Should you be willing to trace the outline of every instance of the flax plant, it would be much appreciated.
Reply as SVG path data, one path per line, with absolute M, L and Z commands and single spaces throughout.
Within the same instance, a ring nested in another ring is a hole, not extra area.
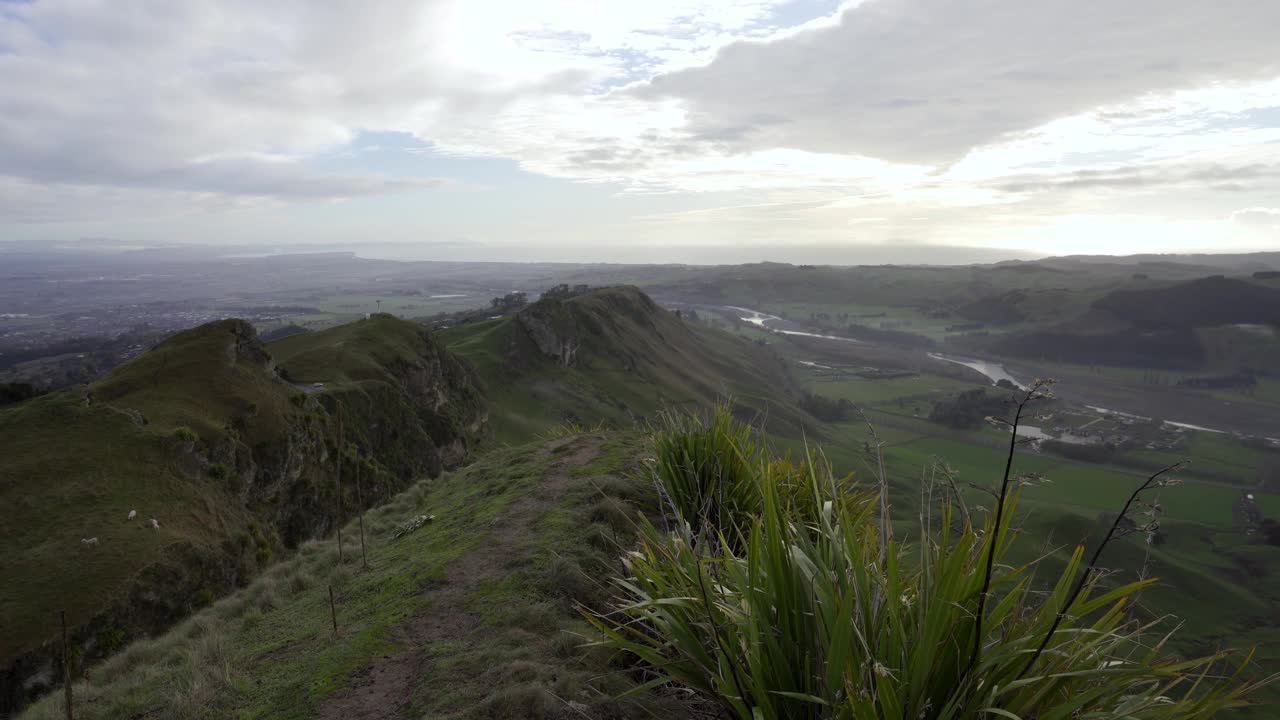
M 1193 720 L 1248 703 L 1247 695 L 1261 685 L 1239 679 L 1249 656 L 1226 652 L 1188 660 L 1172 656 L 1156 623 L 1144 623 L 1131 614 L 1134 597 L 1151 579 L 1108 588 L 1095 570 L 1102 546 L 1084 563 L 1085 547 L 1078 547 L 1051 587 L 1033 577 L 1034 565 L 1005 562 L 1019 534 L 1010 524 L 1018 501 L 1018 485 L 1005 479 L 995 507 L 978 527 L 943 499 L 938 509 L 940 523 L 923 526 L 912 542 L 901 543 L 882 532 L 876 510 L 883 500 L 836 477 L 819 451 L 809 452 L 797 462 L 770 459 L 761 438 L 722 409 L 708 420 L 672 417 L 657 435 L 652 477 L 666 495 L 678 521 L 661 526 L 641 520 L 639 546 L 625 558 L 626 577 L 616 579 L 619 596 L 611 612 L 584 614 L 604 634 L 598 645 L 633 655 L 652 675 L 647 687 L 670 684 L 686 687 L 718 705 L 726 716 L 752 720 L 831 719 L 873 720 L 1076 719 Z

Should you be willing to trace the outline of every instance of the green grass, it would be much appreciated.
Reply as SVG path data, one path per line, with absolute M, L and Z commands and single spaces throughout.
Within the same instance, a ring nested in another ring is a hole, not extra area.
M 509 443 L 527 439 L 567 420 L 593 423 L 602 419 L 617 427 L 633 427 L 664 409 L 706 407 L 730 397 L 743 414 L 767 417 L 771 427 L 796 437 L 806 428 L 817 428 L 812 419 L 796 408 L 787 391 L 794 385 L 784 361 L 768 347 L 701 324 L 684 322 L 632 288 L 608 288 L 563 301 L 544 301 L 530 306 L 516 316 L 455 327 L 439 333 L 449 349 L 470 361 L 484 379 L 491 402 L 491 422 L 498 440 Z M 577 358 L 568 368 L 543 353 L 534 342 L 535 333 L 545 333 L 577 344 Z
M 268 358 L 256 345 L 252 328 L 242 321 L 222 320 L 179 333 L 158 346 L 138 356 L 90 387 L 89 392 L 95 403 L 102 402 L 139 411 L 150 425 L 170 429 L 187 425 L 205 439 L 221 437 L 232 420 L 242 418 L 246 435 L 252 445 L 285 432 L 284 416 L 289 414 L 290 389 L 267 370 Z
M 1270 458 L 1280 458 L 1280 451 L 1262 449 L 1246 445 L 1233 436 L 1217 433 L 1195 432 L 1190 435 L 1186 448 L 1176 451 L 1159 451 L 1142 448 L 1127 452 L 1125 456 L 1127 460 L 1149 467 L 1162 467 L 1182 459 L 1191 459 L 1190 474 L 1210 480 L 1246 486 L 1256 486 L 1260 478 L 1260 467 Z
M 655 437 L 654 482 L 662 486 L 681 522 L 662 528 L 647 524 L 617 586 L 622 597 L 613 611 L 593 614 L 592 621 L 608 637 L 600 645 L 635 656 L 661 681 L 677 684 L 715 705 L 722 715 L 747 719 L 869 720 L 890 717 L 1125 717 L 1172 720 L 1214 717 L 1249 691 L 1235 678 L 1194 682 L 1223 658 L 1220 654 L 1184 663 L 1158 640 L 1169 626 L 1153 632 L 1125 609 L 1149 581 L 1121 585 L 1082 566 L 1084 548 L 1077 548 L 1056 572 L 1005 558 L 1011 547 L 1032 543 L 1014 520 L 1018 492 L 993 501 L 1005 511 L 977 513 L 978 528 L 959 519 L 942 499 L 926 501 L 940 520 L 894 541 L 885 530 L 884 497 L 846 486 L 815 453 L 795 462 L 769 458 L 760 437 L 722 412 L 709 422 L 694 418 L 671 419 Z
M 1023 503 L 1068 509 L 1086 515 L 1114 511 L 1143 478 L 1136 472 L 1122 472 L 1066 461 L 1051 455 L 1023 453 L 1016 460 L 1015 471 L 1041 473 L 1052 482 L 1025 489 Z M 993 476 L 1003 468 L 1004 450 L 997 447 L 980 446 L 942 438 L 926 438 L 889 448 L 885 453 L 891 469 L 905 477 L 919 477 L 919 470 L 936 457 L 956 469 L 962 481 L 988 486 Z M 1232 506 L 1240 494 L 1234 489 L 1190 480 L 1181 486 L 1163 491 L 1160 498 L 1169 519 L 1224 528 L 1232 527 Z M 1261 496 L 1265 504 L 1274 496 Z
M 431 614 L 432 589 L 440 588 L 451 563 L 483 547 L 512 504 L 536 490 L 554 462 L 591 445 L 600 450 L 588 463 L 569 466 L 575 478 L 564 496 L 521 541 L 529 554 L 511 573 L 482 584 L 465 602 L 480 624 L 463 645 L 424 648 L 433 670 L 414 679 L 410 695 L 415 711 L 433 717 L 483 717 L 524 700 L 564 707 L 559 697 L 623 717 L 639 711 L 633 702 L 613 700 L 630 685 L 610 672 L 608 656 L 584 653 L 576 636 L 589 631 L 573 609 L 574 602 L 602 602 L 594 578 L 616 565 L 617 548 L 626 543 L 633 513 L 653 502 L 647 491 L 623 476 L 645 445 L 637 435 L 567 437 L 555 446 L 538 443 L 494 452 L 459 473 L 419 483 L 368 515 L 370 570 L 360 569 L 355 522 L 345 528 L 347 564 L 337 567 L 337 548 L 333 538 L 307 543 L 296 556 L 270 569 L 250 586 L 195 614 L 191 620 L 158 638 L 135 643 L 76 682 L 77 718 L 128 718 L 161 706 L 179 718 L 267 718 L 285 720 L 312 718 L 326 698 L 348 687 L 359 670 L 389 654 L 401 652 L 394 629 L 416 614 Z M 61 696 L 54 694 L 21 716 L 28 720 L 61 717 Z M 399 524 L 419 514 L 433 514 L 438 519 L 397 540 L 391 539 Z M 340 635 L 331 637 L 328 585 L 334 584 Z M 603 502 L 619 507 L 613 514 L 599 511 Z M 200 648 L 211 641 L 219 647 L 214 655 Z
M 269 348 L 285 365 L 334 384 L 326 393 L 308 396 L 275 375 L 272 359 L 245 322 L 223 320 L 180 333 L 86 388 L 65 390 L 0 410 L 0 431 L 5 439 L 6 461 L 0 467 L 0 501 L 15 514 L 0 529 L 2 576 L 23 581 L 0 583 L 0 662 L 52 653 L 50 641 L 59 634 L 57 611 L 65 609 L 73 637 L 93 640 L 86 651 L 94 658 L 112 643 L 162 629 L 198 606 L 248 580 L 285 545 L 292 545 L 331 525 L 342 493 L 345 512 L 355 507 L 354 467 L 361 466 L 365 501 L 390 495 L 417 477 L 437 475 L 443 465 L 459 462 L 482 433 L 480 400 L 472 373 L 436 345 L 421 326 L 384 315 L 340 328 L 307 334 Z M 364 456 L 347 455 L 345 483 L 337 484 L 336 428 L 330 412 L 342 401 L 352 445 L 360 440 Z M 79 541 L 97 537 L 96 547 Z
M 824 322 L 835 325 L 840 330 L 851 324 L 864 325 L 878 330 L 881 322 L 909 322 L 909 325 L 890 328 L 899 331 L 917 334 L 940 341 L 950 334 L 946 328 L 966 321 L 961 318 L 933 318 L 913 307 L 868 304 L 840 304 L 814 303 L 804 304 L 771 302 L 755 309 L 782 317 L 804 325 L 819 327 L 820 323 L 811 319 L 811 313 L 825 313 L 831 316 L 830 320 Z M 842 321 L 839 316 L 846 313 L 850 316 L 846 321 Z M 882 313 L 885 317 L 866 317 Z
M 934 402 L 948 395 L 975 388 L 988 386 L 969 383 L 939 376 L 927 375 L 887 379 L 871 379 L 850 375 L 833 375 L 828 371 L 805 370 L 802 376 L 805 387 L 812 392 L 834 398 L 845 398 L 862 407 L 887 406 L 900 412 L 911 413 L 916 407 L 920 408 L 922 416 L 927 416 Z
M 137 426 L 126 414 L 102 405 L 85 406 L 74 391 L 43 396 L 20 406 L 0 411 L 0 436 L 5 437 L 5 462 L 0 465 L 0 501 L 9 517 L 0 530 L 0 576 L 12 580 L 0 583 L 0 648 L 5 662 L 59 633 L 58 610 L 65 610 L 73 628 L 105 608 L 125 602 L 144 569 L 169 578 L 169 593 L 151 605 L 185 604 L 184 593 L 194 593 L 198 582 L 183 566 L 195 554 L 216 552 L 221 540 L 238 537 L 249 525 L 250 517 L 231 497 L 224 483 L 184 474 L 176 460 L 183 457 L 185 444 L 161 425 Z M 84 547 L 80 539 L 98 537 L 97 547 Z M 146 526 L 153 516 L 161 522 L 159 531 Z M 131 522 L 126 519 L 132 509 L 140 516 Z M 250 563 L 254 548 L 245 547 Z

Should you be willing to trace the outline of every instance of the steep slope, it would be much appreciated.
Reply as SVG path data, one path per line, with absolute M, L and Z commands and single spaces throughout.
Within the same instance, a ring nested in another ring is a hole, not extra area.
M 648 482 L 631 477 L 649 451 L 645 438 L 633 433 L 582 433 L 488 452 L 466 467 L 416 484 L 367 514 L 368 568 L 349 549 L 342 564 L 333 537 L 311 542 L 243 588 L 157 638 L 142 640 L 98 667 L 76 686 L 76 717 L 81 720 L 168 717 L 208 720 L 259 718 L 282 720 L 461 718 L 613 718 L 692 717 L 687 699 L 659 691 L 618 698 L 644 681 L 612 664 L 612 656 L 583 647 L 590 629 L 579 613 L 579 604 L 603 608 L 611 593 L 604 580 L 622 569 L 618 549 L 630 545 L 640 511 L 660 522 L 657 497 Z M 31 707 L 22 720 L 62 718 L 62 696 L 55 692 Z M 402 528 L 426 512 L 437 518 L 408 533 Z M 328 589 L 333 586 L 338 632 L 333 634 Z M 349 540 L 358 530 L 354 522 L 345 528 Z
M 437 475 L 442 467 L 460 464 L 486 431 L 487 413 L 475 373 L 450 353 L 421 326 L 381 313 L 368 319 L 318 332 L 294 335 L 270 344 L 269 349 L 280 365 L 282 374 L 299 385 L 313 389 L 316 382 L 325 386 L 319 400 L 330 410 L 340 403 L 346 416 L 348 440 L 378 462 L 412 467 L 411 475 Z
M 52 679 L 51 641 L 59 632 L 57 611 L 64 608 L 76 643 L 90 660 L 141 634 L 155 632 L 193 608 L 246 581 L 283 548 L 326 533 L 357 508 L 357 495 L 367 505 L 460 461 L 484 431 L 484 413 L 472 373 L 433 341 L 422 327 L 383 315 L 350 326 L 296 338 L 269 351 L 245 321 L 218 321 L 179 334 L 90 386 L 56 393 L 0 410 L 0 502 L 10 514 L 0 533 L 0 616 L 1 710 L 11 708 Z M 272 353 L 279 353 L 301 377 L 317 366 L 341 368 L 330 389 L 293 385 L 282 377 Z M 339 481 L 337 416 L 342 416 L 347 442 Z
M 790 397 L 796 392 L 784 361 L 765 346 L 704 326 L 691 324 L 661 307 L 637 288 L 624 286 L 596 290 L 572 298 L 540 300 L 513 316 L 452 328 L 440 334 L 451 350 L 471 360 L 485 379 L 495 432 L 503 441 L 520 441 L 564 421 L 592 424 L 603 420 L 626 428 L 667 407 L 706 407 L 720 400 L 731 400 L 741 415 L 759 417 L 773 432 L 794 435 L 816 426 L 811 417 L 796 408 Z

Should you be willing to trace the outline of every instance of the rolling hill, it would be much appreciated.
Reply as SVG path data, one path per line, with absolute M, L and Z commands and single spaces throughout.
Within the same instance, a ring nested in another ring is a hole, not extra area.
M 385 315 L 266 347 L 247 322 L 220 320 L 177 334 L 91 385 L 54 393 L 0 410 L 5 463 L 0 466 L 0 502 L 11 515 L 0 531 L 0 577 L 23 579 L 0 585 L 0 664 L 7 668 L 0 683 L 0 710 L 12 708 L 52 680 L 52 641 L 59 633 L 58 611 L 64 610 L 75 641 L 88 659 L 103 656 L 139 636 L 152 633 L 249 579 L 284 550 L 329 532 L 358 507 L 385 499 L 415 480 L 462 462 L 485 432 L 485 416 L 472 371 L 438 346 L 423 327 Z M 339 471 L 339 417 L 345 426 L 345 450 Z M 294 385 L 285 377 L 307 377 L 306 385 Z
M 592 424 L 603 421 L 627 428 L 664 409 L 703 407 L 730 399 L 741 416 L 761 418 L 772 432 L 791 436 L 819 429 L 814 420 L 794 405 L 795 386 L 784 361 L 765 345 L 694 323 L 664 309 L 637 288 L 625 286 L 594 290 L 568 299 L 543 299 L 510 316 L 454 327 L 439 334 L 450 350 L 470 360 L 484 379 L 491 402 L 491 422 L 499 439 L 517 443 L 564 421 Z

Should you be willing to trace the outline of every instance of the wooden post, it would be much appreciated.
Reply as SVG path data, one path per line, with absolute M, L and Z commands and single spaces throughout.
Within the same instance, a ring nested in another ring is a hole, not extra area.
M 73 715 L 72 677 L 71 666 L 72 661 L 70 653 L 65 609 L 60 614 L 61 618 L 62 632 L 63 670 L 65 701 L 65 711 L 67 720 L 74 720 Z
M 342 498 L 341 471 L 345 441 L 343 420 L 340 403 L 336 406 L 337 416 L 337 456 L 336 485 L 337 511 L 336 515 L 337 527 L 337 542 L 339 557 L 339 565 L 345 565 L 341 530 L 343 517 L 342 508 Z
M 338 626 L 336 618 L 336 607 L 332 585 L 330 584 L 328 587 L 331 610 L 331 616 L 334 640 L 336 640 L 338 636 Z
M 359 454 L 357 451 L 357 461 L 355 470 L 356 476 L 356 482 L 357 498 L 359 513 L 359 521 L 360 543 L 362 558 L 362 568 L 368 570 L 367 554 L 363 518 L 365 512 L 365 508 L 362 497 L 361 472 L 361 468 L 359 458 Z

